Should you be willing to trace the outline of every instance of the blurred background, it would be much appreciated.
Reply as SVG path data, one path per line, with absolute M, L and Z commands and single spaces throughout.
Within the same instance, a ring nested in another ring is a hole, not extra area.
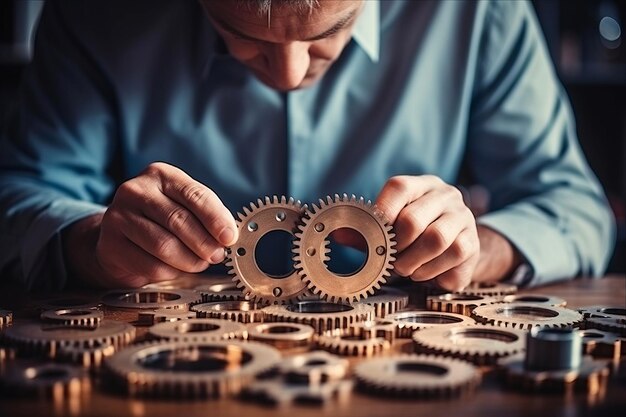
M 535 0 L 533 3 L 544 31 L 549 49 L 560 77 L 570 97 L 576 117 L 580 141 L 591 165 L 603 184 L 608 195 L 618 224 L 618 241 L 608 272 L 626 272 L 626 48 L 626 0 Z M 30 59 L 32 48 L 32 37 L 44 0 L 0 0 L 0 118 L 4 118 L 14 101 L 21 74 Z

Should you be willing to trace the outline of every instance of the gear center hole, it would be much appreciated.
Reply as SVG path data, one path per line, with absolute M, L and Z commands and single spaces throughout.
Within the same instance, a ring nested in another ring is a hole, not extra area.
M 179 324 L 176 328 L 177 333 L 185 333 L 202 332 L 207 332 L 216 330 L 220 328 L 220 326 L 214 324 L 206 323 L 190 323 L 184 322 Z
M 299 329 L 295 327 L 285 326 L 275 326 L 271 327 L 263 328 L 262 333 L 277 334 L 281 334 L 298 332 L 300 330 Z
M 349 277 L 360 272 L 367 262 L 368 245 L 364 236 L 355 229 L 346 227 L 336 229 L 328 236 L 327 255 L 324 262 L 327 270 L 336 275 L 342 277 Z
M 426 374 L 438 376 L 442 376 L 448 373 L 448 369 L 443 367 L 425 363 L 411 362 L 399 362 L 396 366 L 397 371 L 400 372 L 411 373 Z
M 189 348 L 165 351 L 145 357 L 142 361 L 142 366 L 146 368 L 164 371 L 185 372 L 220 372 L 232 370 L 236 370 L 252 360 L 252 355 L 239 349 L 219 349 L 208 347 L 200 347 L 198 348 Z
M 291 254 L 294 236 L 289 232 L 282 230 L 274 230 L 268 232 L 259 239 L 254 251 L 255 261 L 259 269 L 268 276 L 275 279 L 281 279 L 289 276 L 295 271 L 292 258 L 280 254 Z

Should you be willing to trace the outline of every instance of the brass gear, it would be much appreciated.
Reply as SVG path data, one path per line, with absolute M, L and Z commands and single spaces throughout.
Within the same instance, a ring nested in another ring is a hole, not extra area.
M 486 305 L 478 307 L 473 310 L 472 317 L 482 324 L 488 324 L 496 326 L 524 329 L 530 329 L 535 326 L 540 327 L 570 327 L 578 325 L 582 320 L 582 315 L 576 311 L 561 307 L 555 307 L 540 305 L 529 303 L 501 303 L 499 304 Z
M 75 345 L 64 346 L 60 348 L 55 359 L 63 362 L 67 362 L 91 370 L 98 370 L 102 365 L 105 359 L 111 356 L 115 353 L 115 347 L 108 343 L 98 341 L 93 343 L 89 346 L 73 346 Z
M 462 294 L 470 295 L 491 296 L 503 296 L 517 293 L 517 289 L 518 289 L 516 285 L 497 282 L 475 282 L 469 284 L 464 290 L 455 293 Z
M 56 309 L 52 310 L 47 310 L 41 313 L 40 317 L 42 320 L 57 324 L 75 327 L 75 326 L 92 327 L 97 327 L 100 323 L 104 316 L 102 311 L 95 309 Z
M 396 324 L 397 337 L 402 338 L 410 338 L 415 331 L 431 327 L 450 327 L 460 325 L 466 325 L 475 324 L 474 320 L 466 316 L 458 314 L 452 313 L 417 310 L 407 310 L 387 315 L 386 319 L 390 320 Z
M 361 336 L 365 338 L 381 338 L 388 341 L 389 343 L 393 344 L 397 331 L 397 325 L 393 320 L 377 318 L 376 319 L 352 324 L 350 328 L 352 333 L 358 336 Z
M 358 389 L 368 394 L 386 397 L 398 397 L 414 399 L 421 398 L 449 398 L 467 395 L 473 392 L 480 382 L 481 376 L 477 368 L 467 362 L 456 359 L 423 355 L 407 355 L 384 358 L 377 358 L 362 362 L 355 367 L 354 372 Z
M 363 334 L 358 334 L 349 328 L 338 331 L 328 331 L 323 334 L 318 336 L 317 341 L 317 347 L 331 353 L 343 356 L 351 356 L 368 357 L 377 356 L 388 352 L 391 346 L 389 341 L 380 337 L 368 337 Z
M 275 322 L 273 323 L 256 323 L 248 325 L 248 339 L 268 344 L 280 349 L 282 352 L 287 351 L 294 352 L 295 350 L 308 349 L 312 343 L 315 331 L 311 326 L 304 324 Z
M 203 284 L 195 287 L 194 290 L 200 294 L 202 299 L 202 303 L 220 301 L 234 301 L 247 300 L 242 290 L 238 288 L 236 283 L 231 280 L 226 282 L 219 282 L 208 284 Z
M 310 352 L 285 358 L 280 363 L 277 369 L 278 373 L 284 376 L 287 381 L 295 384 L 316 385 L 320 385 L 328 382 L 341 380 L 347 376 L 349 364 L 348 360 L 321 350 L 316 350 Z
M 219 302 L 213 302 L 197 304 L 191 307 L 191 310 L 196 312 L 198 318 L 213 318 L 234 321 L 244 323 L 256 323 L 264 321 L 264 313 L 261 306 L 252 301 L 221 301 Z
M 169 322 L 173 322 L 181 320 L 196 318 L 197 316 L 194 311 L 179 309 L 158 309 L 153 311 L 140 311 L 138 314 L 138 324 L 151 326 L 158 323 Z
M 254 342 L 230 341 L 217 341 L 201 343 L 163 342 L 131 346 L 118 352 L 106 361 L 106 367 L 121 386 L 124 391 L 133 396 L 169 397 L 178 399 L 215 398 L 237 394 L 257 377 L 270 371 L 279 363 L 281 356 L 277 350 L 269 346 Z
M 447 312 L 471 316 L 471 312 L 478 306 L 496 303 L 500 301 L 497 297 L 482 295 L 476 295 L 453 293 L 447 293 L 447 294 L 427 296 L 426 305 L 428 310 Z
M 30 397 L 34 395 L 35 397 L 43 399 L 50 399 L 56 401 L 70 400 L 80 396 L 89 392 L 91 387 L 89 378 L 82 369 L 68 365 L 63 364 L 45 363 L 46 364 L 28 365 L 23 365 L 13 364 L 2 377 L 1 384 L 3 387 L 3 392 Z
M 311 210 L 305 213 L 294 242 L 294 266 L 310 291 L 331 302 L 356 302 L 371 295 L 386 282 L 392 271 L 396 253 L 394 235 L 391 227 L 369 201 L 351 196 L 335 194 L 334 200 L 330 195 L 325 200 L 319 199 L 319 205 L 313 205 Z M 326 263 L 329 259 L 328 237 L 332 232 L 342 228 L 352 228 L 363 236 L 367 245 L 366 262 L 356 273 L 348 275 L 335 274 L 328 269 Z
M 501 301 L 507 303 L 529 303 L 549 306 L 558 307 L 565 307 L 568 303 L 562 298 L 554 296 L 539 294 L 512 294 L 502 297 Z
M 264 308 L 265 321 L 274 322 L 292 322 L 311 325 L 318 335 L 326 331 L 347 328 L 354 323 L 370 320 L 374 317 L 374 307 L 363 303 L 347 304 L 338 304 L 321 301 L 300 301 L 293 304 L 285 305 L 273 305 Z
M 243 291 L 245 298 L 261 302 L 275 302 L 284 303 L 297 298 L 306 291 L 306 287 L 295 270 L 285 277 L 275 277 L 267 274 L 260 269 L 255 258 L 255 251 L 258 244 L 265 235 L 274 231 L 283 231 L 294 234 L 305 208 L 300 202 L 290 198 L 273 196 L 273 198 L 265 197 L 265 201 L 258 199 L 257 204 L 251 203 L 250 208 L 246 207 L 243 208 L 244 213 L 238 213 L 237 223 L 239 230 L 239 239 L 229 250 L 226 264 L 238 288 Z
M 451 357 L 466 360 L 480 366 L 486 366 L 495 365 L 500 358 L 510 356 L 524 351 L 526 334 L 523 330 L 496 328 L 492 326 L 478 325 L 470 325 L 447 328 L 433 327 L 414 332 L 412 337 L 415 344 L 417 353 L 427 353 Z
M 247 328 L 241 323 L 226 320 L 206 318 L 195 318 L 181 321 L 159 323 L 150 327 L 148 331 L 149 336 L 155 339 L 160 339 L 175 342 L 191 343 L 235 339 L 247 339 Z
M 626 323 L 623 319 L 619 318 L 609 317 L 587 317 L 584 322 L 584 327 L 587 329 L 596 329 L 605 331 L 617 334 L 623 337 L 626 337 Z
M 374 294 L 363 301 L 363 303 L 371 305 L 374 307 L 376 317 L 380 318 L 384 318 L 386 315 L 391 314 L 406 308 L 409 302 L 409 294 L 399 289 L 387 286 L 384 286 Z
M 576 309 L 586 318 L 592 317 L 607 318 L 612 318 L 626 322 L 626 308 L 617 306 L 583 306 Z
M 192 290 L 180 289 L 133 289 L 131 290 L 114 290 L 109 292 L 102 297 L 102 301 L 107 307 L 119 310 L 135 311 L 138 309 L 154 309 L 167 308 L 188 310 L 190 305 L 201 301 L 201 296 Z
M 326 383 L 317 385 L 306 385 L 290 383 L 281 378 L 273 378 L 275 379 L 256 381 L 246 387 L 243 394 L 246 399 L 251 399 L 266 404 L 277 406 L 285 406 L 295 404 L 301 404 L 309 406 L 313 405 L 322 406 L 334 400 L 342 402 L 348 397 L 352 390 L 352 381 L 347 380 L 335 381 L 330 381 Z
M 13 316 L 12 312 L 7 310 L 1 309 L 0 310 L 0 330 L 11 325 L 12 324 Z
M 616 363 L 620 360 L 623 350 L 622 342 L 626 343 L 626 340 L 621 338 L 616 334 L 595 329 L 588 329 L 580 331 L 583 343 L 583 354 L 590 355 L 595 358 L 607 358 Z

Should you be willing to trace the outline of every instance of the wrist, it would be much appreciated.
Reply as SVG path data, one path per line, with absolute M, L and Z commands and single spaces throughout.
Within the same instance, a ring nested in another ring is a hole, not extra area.
M 96 250 L 103 213 L 99 213 L 79 220 L 66 227 L 61 233 L 61 240 L 64 259 L 68 276 L 68 281 L 76 285 L 99 286 L 103 286 L 106 281 L 104 272 L 97 261 Z
M 499 281 L 508 277 L 523 263 L 523 257 L 520 252 L 516 249 L 506 237 L 494 230 L 482 225 L 478 225 L 477 228 L 480 244 L 480 254 L 478 263 L 473 276 L 472 280 L 476 282 Z

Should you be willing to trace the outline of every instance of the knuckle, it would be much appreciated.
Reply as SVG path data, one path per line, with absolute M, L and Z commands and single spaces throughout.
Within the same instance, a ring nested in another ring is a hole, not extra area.
M 152 162 L 146 167 L 142 173 L 143 174 L 149 176 L 161 176 L 167 169 L 168 165 L 162 162 Z
M 458 259 L 465 260 L 473 256 L 476 251 L 476 246 L 474 240 L 469 238 L 466 234 L 461 234 L 453 243 L 450 248 L 454 257 Z
M 181 193 L 183 197 L 187 201 L 195 205 L 202 205 L 207 197 L 207 192 L 205 188 L 197 184 L 186 184 L 181 189 Z
M 424 235 L 426 246 L 440 251 L 449 247 L 450 242 L 448 237 L 444 229 L 440 226 L 433 224 L 424 232 Z
M 178 231 L 182 230 L 186 228 L 190 220 L 190 216 L 187 210 L 182 207 L 178 207 L 169 212 L 166 220 L 166 224 L 167 228 L 171 231 Z
M 139 185 L 137 179 L 132 179 L 127 181 L 126 181 L 119 186 L 116 193 L 115 200 L 132 198 L 136 198 L 144 194 L 144 188 Z
M 423 268 L 418 268 L 410 275 L 411 279 L 415 281 L 423 281 L 431 278 L 433 278 L 424 272 Z
M 154 255 L 160 259 L 164 260 L 171 256 L 175 249 L 177 242 L 172 238 L 167 237 L 163 237 L 156 242 L 154 250 Z
M 386 184 L 386 188 L 390 188 L 395 192 L 399 194 L 407 194 L 410 188 L 409 177 L 407 176 L 402 176 L 400 175 L 389 178 Z
M 205 235 L 203 239 L 198 243 L 198 248 L 201 253 L 203 257 L 207 258 L 213 255 L 214 252 L 222 246 L 218 245 L 213 238 L 209 235 Z
M 401 276 L 410 276 L 412 271 L 409 269 L 408 265 L 404 262 L 400 262 L 396 261 L 394 265 L 394 269 L 397 274 Z

